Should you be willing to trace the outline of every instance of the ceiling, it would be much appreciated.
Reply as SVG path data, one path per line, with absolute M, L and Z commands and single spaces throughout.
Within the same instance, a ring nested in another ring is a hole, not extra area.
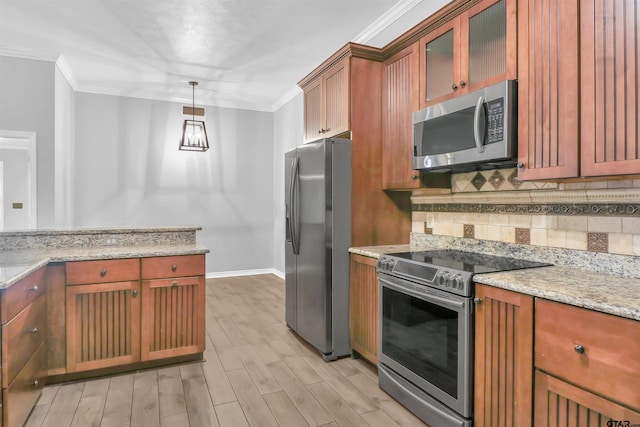
M 450 0 L 0 0 L 0 55 L 55 61 L 76 91 L 182 102 L 191 102 L 192 93 L 188 81 L 199 81 L 195 92 L 196 104 L 273 111 L 298 92 L 296 83 L 347 42 L 352 41 L 382 47 L 444 5 Z

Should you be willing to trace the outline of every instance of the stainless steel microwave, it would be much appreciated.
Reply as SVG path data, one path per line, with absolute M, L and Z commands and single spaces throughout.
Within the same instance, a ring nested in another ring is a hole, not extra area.
M 413 169 L 440 171 L 463 171 L 511 166 L 517 164 L 517 83 L 511 79 L 487 87 L 428 107 L 413 114 Z

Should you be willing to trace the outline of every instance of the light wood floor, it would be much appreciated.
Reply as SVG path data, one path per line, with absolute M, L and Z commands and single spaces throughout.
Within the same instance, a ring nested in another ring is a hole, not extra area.
M 26 425 L 30 427 L 102 426 L 106 427 L 163 426 L 172 427 L 193 426 L 326 426 L 363 427 L 426 426 L 378 387 L 376 368 L 364 361 L 347 358 L 328 363 L 324 362 L 317 352 L 286 327 L 284 319 L 284 282 L 272 274 L 207 280 L 207 343 L 204 362 L 143 371 L 93 380 L 46 387 Z

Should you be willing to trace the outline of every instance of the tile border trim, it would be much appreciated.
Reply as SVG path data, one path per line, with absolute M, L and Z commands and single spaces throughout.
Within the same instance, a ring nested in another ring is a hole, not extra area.
M 577 204 L 573 203 L 551 204 L 536 204 L 474 203 L 412 203 L 412 210 L 416 212 L 435 212 L 468 213 L 511 214 L 534 215 L 555 215 L 578 216 L 599 216 L 606 217 L 611 216 L 640 217 L 640 204 L 606 203 L 593 203 Z

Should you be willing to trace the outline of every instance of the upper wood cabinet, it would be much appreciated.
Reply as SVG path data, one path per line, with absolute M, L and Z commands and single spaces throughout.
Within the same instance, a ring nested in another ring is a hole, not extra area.
M 384 189 L 416 188 L 420 186 L 419 172 L 412 169 L 412 112 L 419 110 L 419 43 L 416 42 L 383 62 L 382 93 L 382 184 Z
M 345 57 L 335 64 L 314 79 L 303 86 L 304 98 L 304 139 L 306 143 L 320 138 L 336 136 L 350 129 L 349 116 L 349 97 L 350 93 L 349 80 L 349 57 Z
M 637 1 L 624 0 L 541 2 L 533 0 L 518 0 L 518 75 L 519 85 L 518 96 L 519 160 L 521 164 L 518 175 L 521 180 L 572 178 L 580 176 L 604 176 L 640 173 L 640 144 L 638 138 L 640 118 L 637 103 L 640 98 L 640 84 L 637 79 L 640 45 L 635 35 L 639 29 L 640 10 Z
M 578 176 L 578 140 L 579 90 L 578 67 L 579 56 L 578 43 L 578 0 L 568 0 L 560 2 L 542 2 L 535 0 L 519 0 L 518 5 L 519 24 L 518 57 L 518 161 L 523 165 L 518 172 L 518 178 L 522 180 L 546 179 Z
M 640 98 L 640 83 L 638 79 L 640 54 L 640 44 L 637 35 L 640 30 L 640 3 L 636 0 L 580 0 L 580 54 L 581 162 L 582 176 L 596 176 L 640 173 L 640 141 L 638 137 L 640 129 L 640 112 L 638 105 Z
M 446 23 L 441 25 L 420 39 L 420 55 L 421 85 L 420 109 L 438 102 L 507 79 L 515 79 L 517 74 L 516 33 L 516 0 L 485 0 L 479 2 L 470 8 Z

